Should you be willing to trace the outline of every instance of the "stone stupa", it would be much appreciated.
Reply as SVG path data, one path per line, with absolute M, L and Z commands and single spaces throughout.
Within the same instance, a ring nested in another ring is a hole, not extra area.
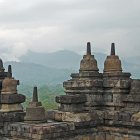
M 115 45 L 113 42 L 111 45 L 111 52 L 109 56 L 108 55 L 104 63 L 104 73 L 118 72 L 122 72 L 122 68 L 120 59 L 118 58 L 120 57 L 115 54 Z
M 23 112 L 23 108 L 21 104 L 22 103 L 25 101 L 25 96 L 21 94 L 18 94 L 17 89 L 18 84 L 19 86 L 19 80 L 15 80 L 12 76 L 12 69 L 10 64 L 8 67 L 8 71 L 7 75 L 2 81 L 2 86 L 1 93 L 0 98 L 1 96 L 0 107 L 0 112 Z M 4 72 L 4 68 L 0 68 L 1 72 Z
M 26 115 L 24 120 L 27 122 L 32 122 L 30 123 L 34 122 L 32 123 L 46 122 L 46 116 L 45 109 L 42 105 L 42 103 L 38 101 L 38 96 L 37 87 L 34 87 L 33 91 L 33 95 L 31 103 L 30 101 L 28 107 L 26 109 Z

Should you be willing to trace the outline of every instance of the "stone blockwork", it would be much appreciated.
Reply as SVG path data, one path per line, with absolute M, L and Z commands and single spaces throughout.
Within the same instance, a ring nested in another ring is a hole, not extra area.
M 71 79 L 63 83 L 64 88 L 66 95 L 57 96 L 56 101 L 59 105 L 58 110 L 50 110 L 45 112 L 45 110 L 41 103 L 38 100 L 37 87 L 34 87 L 33 98 L 25 112 L 16 108 L 18 104 L 24 102 L 25 98 L 22 94 L 17 94 L 16 86 L 18 82 L 12 78 L 11 66 L 9 66 L 7 74 L 4 70 L 2 60 L 0 60 L 0 82 L 2 83 L 1 92 L 1 108 L 7 104 L 9 111 L 1 110 L 0 115 L 0 139 L 3 140 L 140 140 L 140 80 L 132 79 L 130 78 L 131 74 L 129 73 L 123 72 L 123 69 L 120 58 L 115 53 L 115 45 L 113 42 L 111 46 L 111 51 L 110 55 L 106 59 L 104 65 L 104 69 L 103 73 L 99 73 L 97 62 L 95 58 L 91 53 L 91 46 L 89 42 L 87 44 L 87 51 L 80 63 L 80 68 L 78 73 L 71 73 Z

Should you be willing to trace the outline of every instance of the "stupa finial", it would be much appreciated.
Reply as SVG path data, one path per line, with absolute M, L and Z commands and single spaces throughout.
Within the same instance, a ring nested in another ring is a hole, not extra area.
M 10 65 L 8 65 L 8 77 L 12 77 L 12 66 Z
M 88 54 L 91 55 L 91 46 L 90 42 L 87 42 L 87 56 Z
M 115 43 L 112 43 L 111 46 L 111 55 L 115 55 Z
M 38 102 L 38 96 L 37 87 L 35 86 L 33 90 L 33 95 L 32 102 Z

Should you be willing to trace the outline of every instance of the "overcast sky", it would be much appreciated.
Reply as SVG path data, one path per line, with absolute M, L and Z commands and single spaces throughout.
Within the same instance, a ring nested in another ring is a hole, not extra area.
M 74 51 L 81 54 L 85 51 L 86 42 L 89 41 L 91 42 L 94 52 L 109 53 L 110 51 L 110 46 L 111 42 L 116 42 L 116 47 L 117 53 L 121 56 L 132 56 L 139 55 L 140 49 L 140 0 L 0 0 L 0 54 L 3 59 L 12 60 L 16 60 L 20 56 L 25 54 L 29 50 L 40 52 L 52 52 L 65 49 Z

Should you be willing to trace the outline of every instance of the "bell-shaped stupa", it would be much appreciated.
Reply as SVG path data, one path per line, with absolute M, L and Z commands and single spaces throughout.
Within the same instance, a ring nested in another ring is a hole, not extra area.
M 112 43 L 111 48 L 111 54 L 108 56 L 107 57 L 104 63 L 104 71 L 105 73 L 116 72 L 122 72 L 122 68 L 120 59 L 119 58 L 115 53 L 115 45 L 116 44 Z
M 89 41 L 87 44 L 87 54 L 83 56 L 83 58 L 80 63 L 80 71 L 93 71 L 97 72 L 100 70 L 98 68 L 96 58 L 95 60 L 94 55 L 91 55 L 91 46 Z

